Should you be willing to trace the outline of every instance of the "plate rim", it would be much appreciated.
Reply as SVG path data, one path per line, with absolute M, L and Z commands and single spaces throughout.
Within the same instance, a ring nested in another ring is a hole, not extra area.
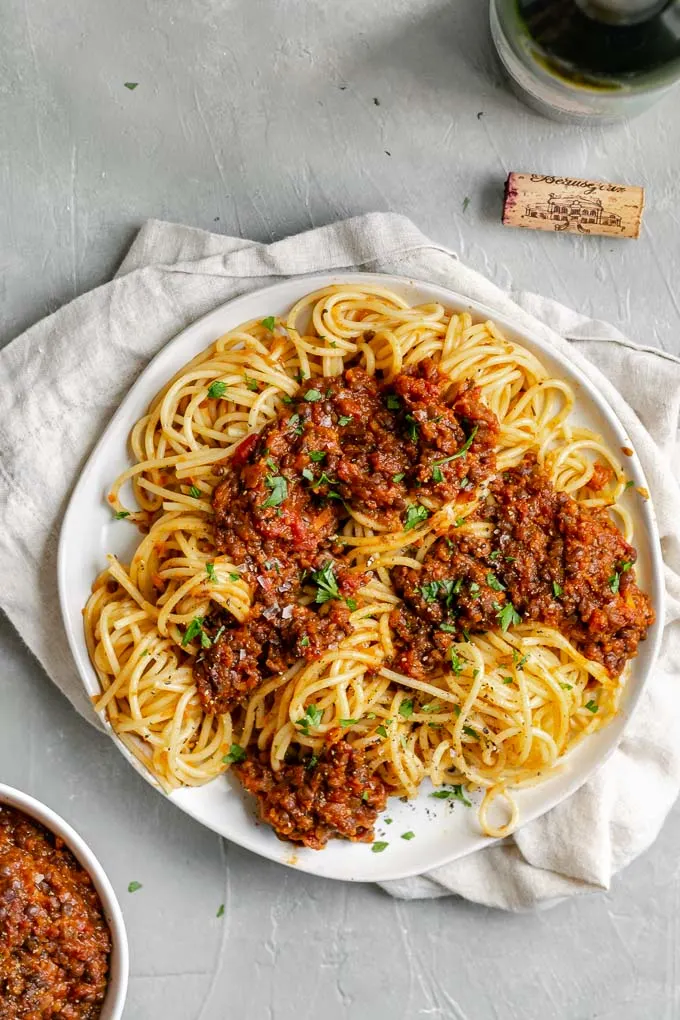
M 219 321 L 228 310 L 257 295 L 264 301 L 275 299 L 294 285 L 309 284 L 310 292 L 330 286 L 351 283 L 422 289 L 438 296 L 433 297 L 459 313 L 467 310 L 476 321 L 492 320 L 505 333 L 511 334 L 520 345 L 524 338 L 564 369 L 566 380 L 582 387 L 581 400 L 594 405 L 621 442 L 631 442 L 617 414 L 579 365 L 571 363 L 565 353 L 555 348 L 535 330 L 524 326 L 505 313 L 440 284 L 407 275 L 342 270 L 297 275 L 240 293 L 195 319 L 164 343 L 139 373 L 95 442 L 73 485 L 59 530 L 57 557 L 57 576 L 60 610 L 74 664 L 87 695 L 91 696 L 86 675 L 98 686 L 98 678 L 89 659 L 82 635 L 78 638 L 78 623 L 82 631 L 82 615 L 73 621 L 68 605 L 66 569 L 71 521 L 80 492 L 84 489 L 109 435 L 125 417 L 125 408 L 142 389 L 153 365 L 170 351 L 188 342 L 192 333 L 208 328 L 213 319 Z M 442 854 L 425 866 L 389 867 L 389 859 L 380 859 L 385 874 L 335 874 L 311 865 L 319 855 L 296 858 L 300 848 L 284 843 L 291 853 L 287 859 L 239 834 L 226 834 L 213 826 L 179 798 L 182 793 L 210 786 L 182 788 L 168 796 L 157 781 L 120 740 L 106 717 L 96 715 L 107 734 L 127 760 L 144 780 L 178 808 L 220 836 L 264 858 L 302 872 L 333 880 L 359 882 L 393 881 L 420 875 L 502 841 L 480 834 L 464 849 Z M 636 681 L 635 689 L 631 694 L 620 731 L 594 764 L 576 773 L 562 791 L 539 810 L 529 811 L 516 830 L 547 813 L 578 790 L 607 762 L 621 743 L 656 663 L 662 638 L 665 601 L 661 544 L 651 492 L 649 498 L 642 501 L 637 516 L 643 523 L 648 539 L 650 558 L 649 592 L 654 604 L 656 619 L 647 638 L 648 664 Z M 636 450 L 632 454 L 626 461 L 627 473 L 649 492 L 646 476 Z M 216 331 L 215 339 L 224 332 Z

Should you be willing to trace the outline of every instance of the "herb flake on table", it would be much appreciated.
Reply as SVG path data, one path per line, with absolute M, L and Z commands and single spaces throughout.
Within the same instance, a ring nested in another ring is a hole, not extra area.
M 372 849 L 371 847 L 373 853 L 380 853 L 384 851 L 389 845 L 389 843 L 385 841 L 377 841 L 372 844 Z
M 216 918 L 220 918 L 224 916 L 225 910 L 225 906 L 224 904 L 220 904 L 216 913 Z
M 135 90 L 138 87 L 139 83 L 137 82 L 124 82 L 124 87 L 131 91 Z
M 131 881 L 128 885 L 128 892 L 133 893 L 137 891 L 142 888 L 142 883 L 135 881 Z

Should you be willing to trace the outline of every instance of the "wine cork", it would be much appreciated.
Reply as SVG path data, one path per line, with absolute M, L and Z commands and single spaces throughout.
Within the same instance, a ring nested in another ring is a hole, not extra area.
M 513 173 L 507 177 L 502 221 L 504 225 L 531 229 L 634 238 L 639 236 L 644 204 L 644 191 L 642 187 L 532 173 Z

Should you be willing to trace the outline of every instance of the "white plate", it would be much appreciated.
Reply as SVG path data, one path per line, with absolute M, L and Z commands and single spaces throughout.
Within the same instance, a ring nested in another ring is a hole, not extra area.
M 314 290 L 336 283 L 378 283 L 396 290 L 412 304 L 439 301 L 449 310 L 469 312 L 476 322 L 492 318 L 508 336 L 536 354 L 551 373 L 572 383 L 578 398 L 573 420 L 600 433 L 613 450 L 632 445 L 618 419 L 589 381 L 569 361 L 538 338 L 518 329 L 491 309 L 437 286 L 391 276 L 340 273 L 293 279 L 235 299 L 198 320 L 165 346 L 141 375 L 114 416 L 92 454 L 74 490 L 61 529 L 58 568 L 61 607 L 71 648 L 86 690 L 92 695 L 99 693 L 98 680 L 88 658 L 80 611 L 89 597 L 92 581 L 105 565 L 109 551 L 128 561 L 139 539 L 136 530 L 114 519 L 104 497 L 116 476 L 130 464 L 126 439 L 135 421 L 144 414 L 151 399 L 180 368 L 222 334 L 249 319 L 284 314 L 295 301 Z M 170 801 L 217 833 L 265 857 L 324 877 L 358 881 L 388 880 L 421 873 L 488 845 L 492 841 L 479 833 L 475 811 L 459 803 L 433 799 L 425 788 L 414 802 L 404 803 L 393 797 L 385 814 L 393 823 L 377 822 L 376 839 L 390 842 L 382 853 L 372 853 L 370 845 L 333 841 L 323 852 L 295 848 L 278 840 L 268 827 L 256 823 L 250 801 L 234 780 L 220 778 L 202 787 L 182 789 L 171 794 Z M 653 600 L 658 619 L 633 664 L 618 717 L 607 727 L 588 738 L 569 756 L 561 773 L 540 785 L 517 793 L 522 824 L 541 815 L 575 791 L 613 751 L 650 673 L 660 640 L 663 615 L 662 562 L 652 502 L 636 498 L 629 501 L 634 517 L 640 583 Z M 636 455 L 625 459 L 626 473 L 640 486 L 647 486 Z M 130 763 L 153 785 L 157 784 L 108 728 L 112 738 Z M 411 841 L 399 838 L 406 830 L 416 833 Z

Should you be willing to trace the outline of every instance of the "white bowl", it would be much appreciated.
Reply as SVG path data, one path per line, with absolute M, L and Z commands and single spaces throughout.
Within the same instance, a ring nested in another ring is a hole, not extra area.
M 101 902 L 105 919 L 111 933 L 112 949 L 107 990 L 99 1020 L 121 1020 L 127 991 L 129 964 L 129 955 L 126 931 L 121 910 L 112 886 L 96 856 L 74 829 L 50 808 L 34 798 L 0 782 L 0 806 L 7 805 L 24 813 L 61 838 L 78 861 L 91 877 Z

